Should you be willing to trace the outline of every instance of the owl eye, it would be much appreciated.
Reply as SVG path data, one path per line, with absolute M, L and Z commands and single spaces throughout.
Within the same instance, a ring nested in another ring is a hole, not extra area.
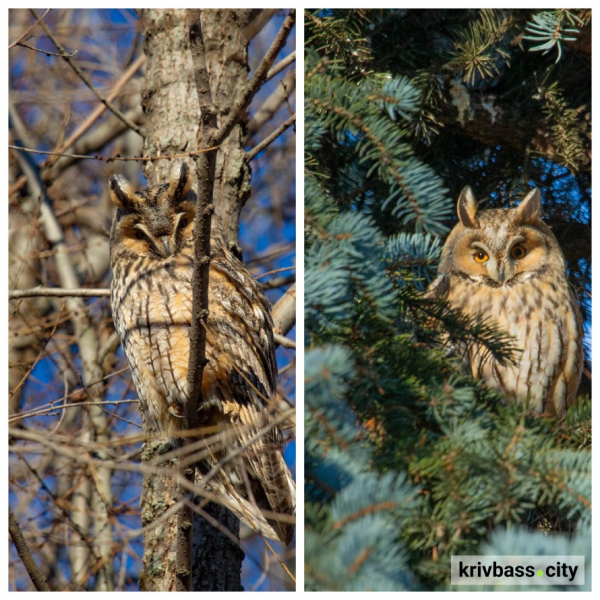
M 175 226 L 176 230 L 180 230 L 184 229 L 189 225 L 190 221 L 188 215 L 184 212 L 177 214 L 175 218 Z
M 481 250 L 474 253 L 473 257 L 475 261 L 475 262 L 482 263 L 486 262 L 489 258 L 488 254 Z
M 145 226 L 141 223 L 136 223 L 133 227 L 135 231 L 135 236 L 137 240 L 147 241 L 151 237 L 150 233 Z
M 511 250 L 511 257 L 518 260 L 523 258 L 527 255 L 527 250 L 522 245 L 516 244 Z

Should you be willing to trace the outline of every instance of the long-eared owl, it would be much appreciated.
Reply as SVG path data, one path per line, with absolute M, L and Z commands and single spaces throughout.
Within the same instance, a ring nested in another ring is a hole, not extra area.
M 258 283 L 229 249 L 223 229 L 214 216 L 209 281 L 209 314 L 206 327 L 206 357 L 208 362 L 203 373 L 201 419 L 205 431 L 206 457 L 197 466 L 200 479 L 222 460 L 222 465 L 204 486 L 239 518 L 268 537 L 289 543 L 294 535 L 290 517 L 295 511 L 295 484 L 282 455 L 283 440 L 280 429 L 273 423 L 271 403 L 275 394 L 277 373 L 270 306 Z M 117 208 L 111 231 L 111 302 L 114 321 L 133 377 L 143 415 L 152 428 L 177 444 L 177 432 L 181 430 L 185 404 L 189 396 L 188 371 L 192 301 L 194 226 L 196 203 L 190 168 L 184 163 L 173 167 L 169 183 L 135 192 L 124 177 L 117 175 L 109 179 L 110 196 Z
M 574 401 L 581 378 L 583 355 L 583 337 L 582 322 L 576 298 L 568 281 L 564 256 L 552 231 L 540 218 L 541 196 L 537 189 L 530 191 L 517 208 L 479 211 L 472 190 L 468 187 L 461 192 L 457 206 L 459 222 L 451 232 L 444 245 L 437 278 L 431 285 L 427 296 L 446 298 L 453 307 L 468 315 L 477 315 L 494 323 L 513 337 L 517 350 L 513 363 L 502 364 L 477 345 L 468 348 L 467 356 L 472 374 L 510 399 L 527 403 L 532 410 L 561 416 Z

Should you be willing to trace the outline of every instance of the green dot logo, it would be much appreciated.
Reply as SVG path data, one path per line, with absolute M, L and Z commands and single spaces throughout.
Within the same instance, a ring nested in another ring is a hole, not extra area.
M 542 577 L 544 573 L 543 574 L 543 570 L 539 569 L 541 570 L 538 570 L 536 574 L 537 574 L 538 577 Z

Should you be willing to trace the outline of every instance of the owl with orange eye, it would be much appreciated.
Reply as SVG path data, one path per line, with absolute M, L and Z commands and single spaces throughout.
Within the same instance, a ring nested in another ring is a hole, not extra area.
M 465 350 L 471 373 L 510 400 L 525 403 L 535 412 L 562 416 L 575 400 L 581 377 L 583 361 L 583 327 L 577 300 L 568 280 L 565 259 L 558 243 L 550 228 L 540 219 L 541 195 L 538 189 L 531 190 L 516 208 L 480 210 L 471 189 L 467 187 L 461 193 L 457 204 L 458 222 L 444 244 L 437 277 L 428 290 L 427 297 L 445 298 L 452 307 L 468 315 L 477 316 L 496 325 L 511 336 L 517 349 L 513 362 L 496 360 L 484 347 L 474 344 Z

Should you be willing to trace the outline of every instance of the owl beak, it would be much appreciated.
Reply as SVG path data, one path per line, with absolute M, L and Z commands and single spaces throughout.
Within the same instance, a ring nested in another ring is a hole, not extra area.
M 170 236 L 160 236 L 157 241 L 157 248 L 162 256 L 167 257 L 173 255 L 175 251 L 175 246 L 174 239 Z
M 505 265 L 501 261 L 498 265 L 496 275 L 496 280 L 499 284 L 503 285 L 505 281 L 506 277 Z
M 500 259 L 496 260 L 490 260 L 487 267 L 488 275 L 493 281 L 502 286 L 505 282 L 507 278 L 506 268 L 504 262 Z

